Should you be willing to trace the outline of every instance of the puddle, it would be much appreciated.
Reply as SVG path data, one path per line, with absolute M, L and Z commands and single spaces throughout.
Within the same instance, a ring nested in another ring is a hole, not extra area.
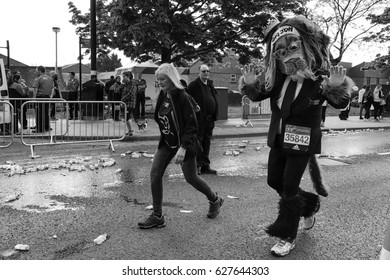
M 53 199 L 57 196 L 74 197 L 86 197 L 84 198 L 97 197 L 101 198 L 108 197 L 115 195 L 111 188 L 119 186 L 122 182 L 118 179 L 120 175 L 116 174 L 114 169 L 108 168 L 106 169 L 100 169 L 97 173 L 93 171 L 78 172 L 59 170 L 47 171 L 18 176 L 14 176 L 7 179 L 7 188 L 0 188 L 0 206 L 8 206 L 18 210 L 41 213 L 59 210 L 77 210 L 81 208 L 72 206 L 67 203 Z M 16 194 L 20 194 L 16 200 L 6 202 L 7 198 Z

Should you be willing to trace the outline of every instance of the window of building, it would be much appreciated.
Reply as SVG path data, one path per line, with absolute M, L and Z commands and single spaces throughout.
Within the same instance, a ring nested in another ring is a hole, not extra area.
M 237 78 L 236 74 L 231 74 L 230 80 L 232 84 L 233 82 L 233 84 L 236 83 L 237 79 Z

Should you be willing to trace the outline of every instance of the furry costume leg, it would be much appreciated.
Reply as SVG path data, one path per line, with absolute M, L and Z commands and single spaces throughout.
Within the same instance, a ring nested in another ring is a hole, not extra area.
M 303 203 L 302 216 L 305 217 L 309 217 L 313 215 L 319 211 L 320 205 L 320 199 L 318 195 L 308 192 L 301 190 L 300 191 L 299 195 Z
M 311 156 L 308 163 L 309 168 L 309 172 L 313 185 L 314 188 L 317 193 L 318 194 L 322 196 L 327 197 L 329 192 L 329 187 L 323 184 L 322 179 L 320 166 L 319 165 L 315 155 L 311 155 Z
M 298 226 L 299 226 L 300 217 L 302 216 L 303 202 L 299 194 L 291 198 L 281 198 L 279 202 L 279 213 L 276 221 L 267 228 L 266 231 L 269 235 L 283 239 L 292 238 L 290 239 L 295 239 L 297 235 Z

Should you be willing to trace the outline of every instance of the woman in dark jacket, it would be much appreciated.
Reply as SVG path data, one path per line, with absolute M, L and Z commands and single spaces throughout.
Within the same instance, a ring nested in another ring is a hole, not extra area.
M 206 182 L 198 176 L 197 171 L 196 156 L 199 145 L 197 136 L 198 126 L 196 116 L 189 98 L 180 81 L 180 76 L 172 64 L 163 63 L 156 71 L 156 78 L 161 89 L 156 105 L 154 117 L 159 127 L 161 135 L 156 153 L 153 160 L 150 176 L 153 201 L 153 212 L 145 221 L 137 223 L 139 227 L 145 229 L 156 227 L 163 227 L 166 225 L 162 211 L 162 198 L 163 190 L 162 179 L 165 171 L 172 158 L 176 164 L 180 164 L 186 181 L 199 191 L 206 195 L 210 203 L 209 211 L 207 215 L 208 218 L 214 218 L 219 214 L 220 208 L 223 203 L 223 198 L 216 193 L 212 191 Z

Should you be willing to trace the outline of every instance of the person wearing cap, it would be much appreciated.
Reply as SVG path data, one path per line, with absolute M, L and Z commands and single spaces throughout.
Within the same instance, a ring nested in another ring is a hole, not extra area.
M 314 227 L 316 220 L 315 214 L 320 210 L 320 199 L 318 194 L 326 196 L 327 192 L 321 194 L 316 188 L 317 194 L 304 190 L 300 186 L 300 182 L 308 164 L 311 171 L 310 161 L 315 159 L 315 154 L 321 153 L 321 118 L 322 104 L 325 100 L 332 106 L 338 109 L 345 108 L 348 104 L 354 82 L 346 75 L 346 71 L 342 66 L 330 67 L 328 48 L 331 39 L 317 26 L 304 17 L 298 16 L 280 22 L 276 20 L 270 20 L 264 30 L 266 49 L 265 63 L 266 67 L 264 84 L 260 84 L 260 76 L 253 65 L 247 66 L 243 69 L 243 75 L 239 81 L 239 90 L 253 101 L 260 101 L 269 98 L 272 111 L 267 143 L 270 148 L 268 164 L 267 184 L 279 194 L 279 211 L 275 222 L 266 228 L 266 232 L 271 236 L 278 238 L 278 242 L 271 248 L 271 252 L 277 256 L 285 256 L 295 248 L 300 218 L 303 217 L 303 230 L 309 230 Z
M 49 99 L 52 93 L 53 85 L 52 79 L 46 73 L 46 68 L 43 66 L 39 66 L 35 69 L 38 76 L 34 81 L 33 88 L 33 98 L 38 98 L 36 99 L 42 98 Z M 36 132 L 44 132 L 50 130 L 49 107 L 49 103 L 38 103 L 36 114 Z
M 126 123 L 128 130 L 129 131 L 125 134 L 128 136 L 132 136 L 134 133 L 131 122 L 132 122 L 132 114 L 135 118 L 135 111 L 136 99 L 137 87 L 135 82 L 133 79 L 133 75 L 130 71 L 126 71 L 121 75 L 123 75 L 122 96 L 122 101 L 127 104 L 127 110 Z
M 78 89 L 80 85 L 78 80 L 75 77 L 75 72 L 69 72 L 69 79 L 66 85 L 69 92 L 69 98 L 68 96 L 69 106 L 69 120 L 73 120 L 73 118 L 78 119 L 78 104 L 73 103 L 72 101 L 78 101 Z
M 213 85 L 213 81 L 209 79 L 210 73 L 210 69 L 206 64 L 202 64 L 199 68 L 199 77 L 190 83 L 187 88 L 187 92 L 191 95 L 199 106 L 200 110 L 197 115 L 199 126 L 198 135 L 202 149 L 199 150 L 197 157 L 198 173 L 201 174 L 217 174 L 216 170 L 210 168 L 210 160 L 209 155 L 210 151 L 211 139 L 217 118 L 218 118 L 218 108 L 217 93 Z

